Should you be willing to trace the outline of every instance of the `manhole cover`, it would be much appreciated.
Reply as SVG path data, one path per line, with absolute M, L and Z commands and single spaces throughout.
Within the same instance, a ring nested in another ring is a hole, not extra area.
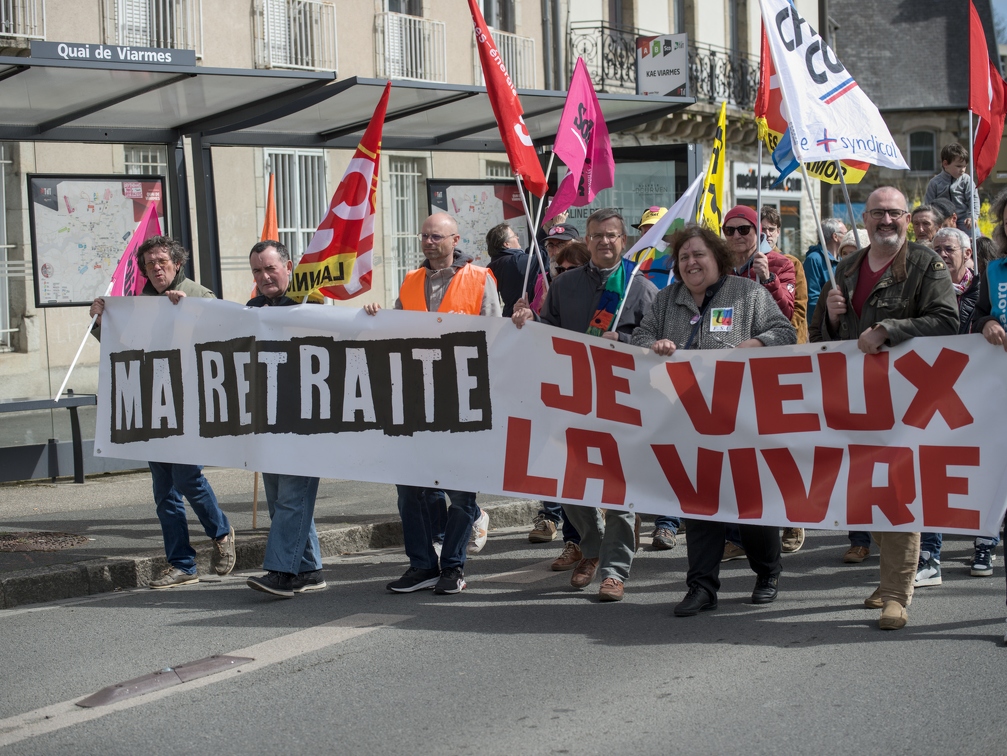
M 89 539 L 83 536 L 68 533 L 52 532 L 16 532 L 14 533 L 0 533 L 0 552 L 29 551 L 55 551 L 74 547 L 87 543 Z

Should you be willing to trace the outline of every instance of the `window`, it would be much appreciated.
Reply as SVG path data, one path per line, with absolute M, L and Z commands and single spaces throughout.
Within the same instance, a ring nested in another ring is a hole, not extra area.
M 686 25 L 685 21 L 686 9 L 686 4 L 685 0 L 674 0 L 674 33 L 677 34 L 686 33 Z
M 317 0 L 256 0 L 256 14 L 255 23 L 257 66 L 267 68 L 285 68 L 315 70 L 337 70 L 336 25 L 336 9 L 334 3 Z
M 909 134 L 910 171 L 936 173 L 936 134 L 931 131 L 916 131 Z
M 196 50 L 197 57 L 202 57 L 202 35 L 201 0 L 104 0 L 104 12 L 105 42 L 111 44 Z
M 6 213 L 0 210 L 0 351 L 10 351 L 12 344 L 11 338 L 13 331 L 10 326 L 10 279 L 12 271 L 9 262 L 9 250 L 14 246 L 7 243 L 6 226 Z M 7 167 L 13 163 L 6 158 L 4 145 L 0 143 L 0 208 L 7 208 L 5 193 Z
M 515 33 L 515 23 L 514 0 L 482 0 L 482 10 L 485 21 L 490 28 L 499 30 L 511 33 Z
M 502 178 L 503 179 L 513 179 L 514 174 L 509 162 L 487 160 L 485 164 L 485 177 L 488 179 Z
M 634 28 L 635 21 L 634 16 L 634 5 L 633 0 L 608 0 L 608 22 L 610 26 L 625 29 L 629 29 Z
M 389 287 L 391 291 L 398 291 L 407 272 L 417 268 L 424 259 L 418 238 L 425 202 L 425 159 L 394 156 L 388 157 L 388 170 L 390 189 L 391 230 L 389 251 L 392 259 Z
M 387 0 L 387 11 L 391 12 L 420 17 L 423 17 L 422 0 Z
M 125 173 L 130 174 L 161 175 L 167 175 L 167 160 L 166 147 L 162 145 L 124 145 Z
M 329 198 L 326 191 L 324 152 L 320 150 L 270 150 L 265 152 L 266 168 L 265 186 L 262 193 L 265 197 L 270 171 L 275 175 L 275 193 L 279 239 L 288 249 L 295 264 L 304 253 L 328 206 Z
M 26 46 L 31 39 L 45 40 L 45 0 L 0 0 L 0 38 L 3 38 L 3 46 Z

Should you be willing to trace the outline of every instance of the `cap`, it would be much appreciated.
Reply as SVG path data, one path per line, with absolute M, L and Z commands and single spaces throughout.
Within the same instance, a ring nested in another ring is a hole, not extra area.
M 547 234 L 547 239 L 566 240 L 579 240 L 580 236 L 579 231 L 573 226 L 569 224 L 559 224 L 550 228 Z
M 634 228 L 639 229 L 644 226 L 654 224 L 667 213 L 667 208 L 655 206 L 652 206 L 644 212 L 641 218 L 640 223 L 633 226 Z
M 754 227 L 759 228 L 759 219 L 755 209 L 745 205 L 737 205 L 725 214 L 722 225 L 735 218 L 742 218 L 750 223 Z

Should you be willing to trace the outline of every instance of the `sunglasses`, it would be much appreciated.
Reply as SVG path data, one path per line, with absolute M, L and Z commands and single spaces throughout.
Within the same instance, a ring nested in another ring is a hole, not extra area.
M 755 227 L 751 225 L 743 225 L 731 227 L 724 226 L 723 230 L 725 237 L 733 237 L 737 233 L 743 236 L 747 236 Z
M 557 276 L 564 272 L 574 269 L 579 266 L 557 266 L 555 275 Z

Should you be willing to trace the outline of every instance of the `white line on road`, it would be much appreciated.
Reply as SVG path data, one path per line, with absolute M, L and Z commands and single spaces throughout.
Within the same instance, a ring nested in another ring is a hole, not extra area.
M 161 690 L 157 692 L 90 709 L 80 708 L 74 704 L 84 696 L 0 720 L 0 747 L 99 718 L 111 713 L 154 702 L 173 695 L 190 692 L 196 689 L 244 674 L 363 635 L 377 629 L 410 619 L 413 615 L 369 614 L 355 614 L 345 618 L 285 635 L 242 649 L 226 652 L 231 656 L 252 657 L 254 661 L 236 668 Z

